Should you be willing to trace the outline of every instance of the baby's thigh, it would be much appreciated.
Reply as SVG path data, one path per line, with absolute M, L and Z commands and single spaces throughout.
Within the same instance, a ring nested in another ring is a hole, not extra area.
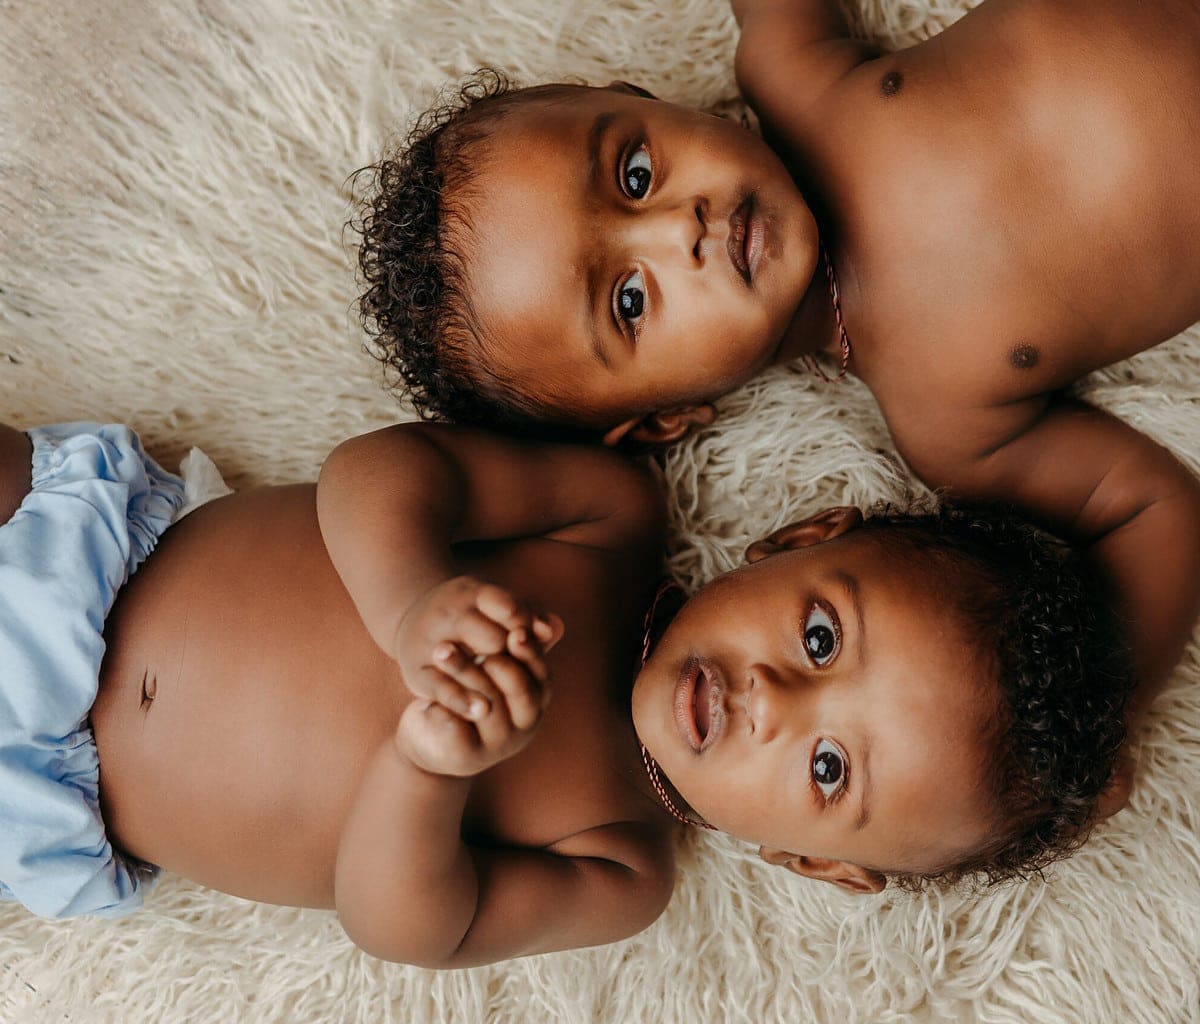
M 25 434 L 7 425 L 0 424 L 0 524 L 7 522 L 19 506 L 31 487 L 32 444 Z

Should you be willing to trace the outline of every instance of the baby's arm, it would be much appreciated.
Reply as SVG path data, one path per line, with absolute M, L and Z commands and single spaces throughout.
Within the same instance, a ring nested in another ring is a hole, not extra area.
M 1023 506 L 1039 521 L 1089 549 L 1112 581 L 1125 611 L 1139 685 L 1131 710 L 1135 715 L 1148 706 L 1181 655 L 1200 610 L 1200 482 L 1164 448 L 1117 419 L 1078 401 L 1044 400 L 989 411 L 993 422 L 981 421 L 977 432 L 965 423 L 936 423 L 926 414 L 919 433 L 896 432 L 897 442 L 916 470 L 932 486 L 947 486 L 967 496 L 1009 501 Z M 985 438 L 1008 438 L 990 445 Z
M 318 483 L 317 508 L 322 535 L 332 561 L 375 642 L 389 655 L 403 661 L 406 644 L 435 640 L 422 620 L 422 598 L 457 575 L 452 546 L 461 542 L 540 537 L 598 548 L 631 549 L 653 558 L 661 549 L 663 516 L 661 499 L 648 475 L 625 460 L 599 448 L 523 444 L 477 431 L 432 424 L 408 424 L 387 428 L 344 442 L 326 459 Z M 461 592 L 461 611 L 480 627 L 472 633 L 474 652 L 488 655 L 504 648 L 504 631 L 472 614 L 469 587 Z M 405 677 L 411 688 L 419 681 Z
M 829 87 L 859 64 L 877 55 L 877 50 L 851 37 L 837 0 L 732 0 L 732 9 L 741 31 L 734 67 L 740 91 L 757 113 L 769 124 L 791 123 L 813 105 Z
M 336 903 L 342 925 L 359 946 L 381 958 L 438 968 L 466 967 L 513 957 L 615 941 L 647 926 L 661 911 L 671 894 L 670 852 L 636 823 L 612 824 L 577 835 L 548 850 L 472 847 L 461 838 L 462 816 L 473 776 L 521 750 L 531 739 L 549 697 L 549 683 L 538 644 L 521 631 L 513 631 L 508 652 L 477 662 L 456 648 L 437 660 L 450 685 L 490 696 L 490 709 L 468 721 L 437 702 L 412 701 L 404 712 L 394 742 L 385 743 L 374 755 L 343 831 L 337 860 Z
M 375 752 L 342 832 L 335 887 L 339 916 L 350 937 L 376 956 L 434 967 L 463 967 L 536 952 L 608 942 L 649 925 L 669 899 L 673 875 L 669 848 L 638 823 L 615 823 L 568 838 L 547 849 L 483 848 L 463 842 L 462 820 L 472 776 L 520 750 L 534 734 L 547 681 L 541 653 L 558 635 L 539 631 L 520 598 L 498 587 L 456 575 L 451 544 L 462 541 L 541 537 L 645 559 L 659 557 L 662 525 L 661 501 L 650 479 L 621 458 L 603 450 L 525 445 L 472 431 L 425 424 L 391 428 L 345 443 L 327 459 L 318 488 L 318 516 L 331 557 L 376 642 L 401 663 L 409 688 L 429 698 L 410 701 L 395 735 Z M 470 709 L 481 697 L 487 702 L 481 713 Z

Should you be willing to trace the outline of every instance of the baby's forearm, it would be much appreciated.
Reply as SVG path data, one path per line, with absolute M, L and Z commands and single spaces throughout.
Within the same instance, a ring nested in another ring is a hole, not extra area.
M 1135 719 L 1150 706 L 1181 656 L 1200 613 L 1200 486 L 1193 481 L 1176 492 L 1157 498 L 1124 525 L 1096 541 L 1089 549 L 1114 583 L 1125 610 L 1130 643 L 1139 685 L 1131 700 L 1130 718 Z
M 928 448 L 905 442 L 916 471 L 932 486 L 948 486 L 968 497 L 1017 503 L 1036 519 L 1087 550 L 1107 576 L 1123 613 L 1138 683 L 1131 707 L 1131 718 L 1150 704 L 1180 657 L 1200 611 L 1200 481 L 1165 448 L 1113 417 L 1076 401 L 1058 400 L 1048 403 L 1009 442 L 974 460 L 929 459 Z M 930 439 L 973 436 L 960 424 L 954 432 L 945 427 Z M 1027 415 L 1020 410 L 1006 410 L 1010 414 Z
M 452 967 L 453 956 L 467 934 L 476 913 L 479 885 L 476 869 L 469 850 L 461 838 L 462 818 L 471 780 L 427 773 L 407 759 L 390 738 L 374 755 L 343 829 L 337 862 L 335 885 L 337 912 L 348 935 L 364 950 L 383 959 L 431 967 Z

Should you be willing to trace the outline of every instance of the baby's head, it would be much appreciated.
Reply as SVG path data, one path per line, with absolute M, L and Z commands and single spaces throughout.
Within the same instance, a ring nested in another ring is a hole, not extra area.
M 684 605 L 659 640 L 633 687 L 633 719 L 640 739 L 693 815 L 759 846 L 765 859 L 857 891 L 879 891 L 889 878 L 910 884 L 975 876 L 995 882 L 1038 870 L 1077 847 L 1095 821 L 1119 808 L 1127 796 L 1128 776 L 1117 767 L 1133 673 L 1119 624 L 1098 583 L 1071 550 L 1005 512 L 965 507 L 921 515 L 882 514 L 864 522 L 856 509 L 835 509 L 777 532 L 748 550 L 749 565 L 715 580 Z
M 379 355 L 426 415 L 506 429 L 616 440 L 670 441 L 712 418 L 711 400 L 736 388 L 775 359 L 801 301 L 816 278 L 819 246 L 815 221 L 779 158 L 758 136 L 737 123 L 661 101 L 620 82 L 604 89 L 562 84 L 514 90 L 495 72 L 482 72 L 467 83 L 454 101 L 423 114 L 397 155 L 376 165 L 360 224 L 361 313 Z

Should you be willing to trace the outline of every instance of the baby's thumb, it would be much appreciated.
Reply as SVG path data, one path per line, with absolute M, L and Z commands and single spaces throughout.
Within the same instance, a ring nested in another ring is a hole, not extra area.
M 534 619 L 532 628 L 534 635 L 541 645 L 543 652 L 549 652 L 561 639 L 565 631 L 565 626 L 561 617 L 553 613 L 538 614 Z

